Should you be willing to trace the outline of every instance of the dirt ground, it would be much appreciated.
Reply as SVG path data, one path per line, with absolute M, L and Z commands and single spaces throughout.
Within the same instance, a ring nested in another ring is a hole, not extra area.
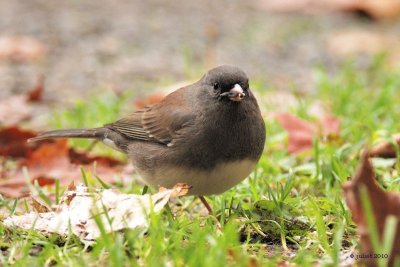
M 208 68 L 220 64 L 235 64 L 246 70 L 250 76 L 266 80 L 272 87 L 283 89 L 294 86 L 302 91 L 312 88 L 312 74 L 315 66 L 321 65 L 333 70 L 343 60 L 328 49 L 328 38 L 337 32 L 356 29 L 395 34 L 400 32 L 400 22 L 376 23 L 353 14 L 335 13 L 315 15 L 303 14 L 277 14 L 261 10 L 251 1 L 230 0 L 218 1 L 164 1 L 158 0 L 142 1 L 136 0 L 60 1 L 38 0 L 24 1 L 0 0 L 0 36 L 30 36 L 44 44 L 45 53 L 37 59 L 28 61 L 0 59 L 0 97 L 28 90 L 34 85 L 38 76 L 42 74 L 46 77 L 46 96 L 64 99 L 86 98 L 97 89 L 134 90 L 139 95 L 159 86 L 187 79 L 195 79 Z M 362 64 L 369 61 L 371 57 L 362 56 L 356 59 Z

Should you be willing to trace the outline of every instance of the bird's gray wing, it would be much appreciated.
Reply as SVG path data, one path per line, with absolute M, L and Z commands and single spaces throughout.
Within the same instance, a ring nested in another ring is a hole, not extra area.
M 177 91 L 169 95 L 159 103 L 147 107 L 141 110 L 139 110 L 127 117 L 105 126 L 119 132 L 130 139 L 135 139 L 145 141 L 162 143 L 170 146 L 176 143 L 185 133 L 185 129 L 193 125 L 195 117 L 189 102 L 185 98 L 185 92 L 177 93 Z M 182 88 L 180 90 L 184 90 L 187 88 Z

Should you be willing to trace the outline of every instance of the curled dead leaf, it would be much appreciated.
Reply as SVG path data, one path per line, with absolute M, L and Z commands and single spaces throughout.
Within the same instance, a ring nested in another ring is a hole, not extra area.
M 72 201 L 76 196 L 76 193 L 75 192 L 71 192 L 67 194 L 66 195 L 64 199 L 61 203 L 65 203 L 68 207 Z
M 31 206 L 39 213 L 43 213 L 51 211 L 51 209 L 44 204 L 32 197 L 31 198 L 32 201 Z
M 372 157 L 391 158 L 396 158 L 397 154 L 397 149 L 394 144 L 400 145 L 400 134 L 396 134 L 392 136 L 392 140 L 395 142 L 384 142 L 373 147 L 369 152 L 369 156 Z
M 72 191 L 76 190 L 76 187 L 74 181 L 70 181 L 72 182 L 68 185 L 67 190 L 68 191 Z
M 375 179 L 375 174 L 372 166 L 368 158 L 369 154 L 367 150 L 363 155 L 359 166 L 352 180 L 343 184 L 344 195 L 348 206 L 352 214 L 354 222 L 357 224 L 357 230 L 360 236 L 361 241 L 362 253 L 368 255 L 374 252 L 371 240 L 371 234 L 368 229 L 367 221 L 361 197 L 361 189 L 363 186 L 367 190 L 370 201 L 371 201 L 373 214 L 377 227 L 378 233 L 381 241 L 383 236 L 386 221 L 389 216 L 395 216 L 397 219 L 397 225 L 395 229 L 394 245 L 389 254 L 389 265 L 393 267 L 395 257 L 400 257 L 400 234 L 400 194 L 397 192 L 385 192 L 377 183 Z M 367 258 L 365 259 L 367 266 L 376 266 L 376 262 L 374 258 Z
M 354 1 L 357 2 L 356 6 L 359 10 L 363 10 L 364 12 L 368 14 L 372 17 L 376 19 L 383 20 L 394 19 L 399 17 L 400 13 L 400 0 L 388 0 L 384 1 L 374 0 L 366 0 L 362 1 Z
M 184 183 L 178 183 L 171 189 L 175 191 L 171 194 L 171 196 L 172 198 L 186 195 L 192 187 L 192 186 L 189 185 Z
M 55 211 L 40 212 L 40 217 L 37 213 L 31 212 L 23 215 L 7 217 L 4 221 L 4 225 L 8 227 L 19 227 L 25 229 L 34 229 L 46 233 L 57 233 L 63 236 L 68 235 L 70 231 L 84 241 L 93 241 L 102 235 L 96 222 L 95 217 L 105 223 L 103 225 L 106 232 L 119 231 L 126 228 L 139 229 L 145 232 L 148 227 L 148 215 L 151 211 L 160 212 L 174 194 L 186 186 L 179 186 L 174 189 L 168 189 L 153 195 L 144 195 L 124 194 L 111 189 L 91 191 L 86 187 L 82 185 L 78 185 L 75 191 L 66 191 Z M 106 215 L 104 211 L 108 211 Z

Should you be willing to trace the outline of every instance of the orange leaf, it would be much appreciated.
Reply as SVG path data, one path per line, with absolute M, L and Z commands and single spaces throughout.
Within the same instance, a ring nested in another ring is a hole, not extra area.
M 90 167 L 96 162 L 96 174 L 106 181 L 113 181 L 115 174 L 124 172 L 122 167 L 124 163 L 118 160 L 104 156 L 91 156 L 84 152 L 77 151 L 72 148 L 70 148 L 66 139 L 51 140 L 42 142 L 32 143 L 27 143 L 26 140 L 31 137 L 37 134 L 29 131 L 23 131 L 16 127 L 12 127 L 0 130 L 0 155 L 5 157 L 22 158 L 18 163 L 18 169 L 13 172 L 2 171 L 2 175 L 6 177 L 0 177 L 0 192 L 9 197 L 25 196 L 29 193 L 22 170 L 24 166 L 28 168 L 29 175 L 32 183 L 35 181 L 41 186 L 50 185 L 55 183 L 55 179 L 60 179 L 61 184 L 68 184 L 76 179 L 81 179 L 81 171 L 79 166 Z
M 146 98 L 138 99 L 136 99 L 134 103 L 135 105 L 138 109 L 143 108 L 149 105 L 155 104 L 161 101 L 165 96 L 165 94 L 163 93 L 157 93 L 152 95 L 151 95 Z
M 23 130 L 15 126 L 7 128 L 0 129 L 0 155 L 6 157 L 23 157 L 27 156 L 28 152 L 39 144 L 27 144 L 26 140 L 37 135 L 37 133 L 32 131 Z

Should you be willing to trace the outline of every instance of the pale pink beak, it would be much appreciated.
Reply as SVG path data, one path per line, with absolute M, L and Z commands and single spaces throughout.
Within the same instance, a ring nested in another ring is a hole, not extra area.
M 235 84 L 235 85 L 229 92 L 228 96 L 231 101 L 240 102 L 245 96 L 245 94 L 242 87 L 238 84 Z

